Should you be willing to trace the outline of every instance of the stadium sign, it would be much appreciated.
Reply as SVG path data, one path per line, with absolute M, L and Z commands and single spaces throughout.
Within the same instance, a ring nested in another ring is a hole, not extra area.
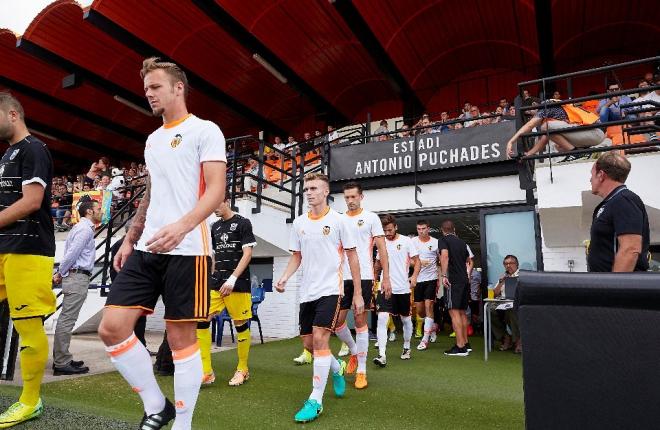
M 471 165 L 506 161 L 506 143 L 516 131 L 513 121 L 501 123 L 457 130 L 446 133 L 432 133 L 419 136 L 417 144 L 417 171 L 425 171 Z M 397 174 L 412 173 L 415 169 L 414 161 L 415 155 L 415 137 L 407 137 L 358 145 L 348 145 L 331 148 L 330 165 L 330 176 L 332 180 L 346 180 Z

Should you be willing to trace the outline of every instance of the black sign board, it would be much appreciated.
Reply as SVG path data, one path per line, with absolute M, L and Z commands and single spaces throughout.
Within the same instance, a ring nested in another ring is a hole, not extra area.
M 417 171 L 425 171 L 470 165 L 497 162 L 506 160 L 506 144 L 515 132 L 515 122 L 504 122 L 483 126 L 454 130 L 444 133 L 432 133 L 419 136 L 417 152 L 418 161 Z M 414 172 L 415 137 L 407 137 L 358 145 L 349 145 L 331 148 L 330 161 L 330 178 L 335 181 Z

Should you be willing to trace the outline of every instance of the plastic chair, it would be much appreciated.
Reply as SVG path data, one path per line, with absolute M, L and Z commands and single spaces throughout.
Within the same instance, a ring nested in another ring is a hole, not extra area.
M 264 343 L 263 339 L 262 328 L 260 320 L 258 314 L 258 307 L 260 303 L 264 301 L 265 297 L 265 289 L 262 282 L 262 286 L 258 287 L 253 287 L 251 291 L 252 305 L 252 317 L 250 323 L 253 321 L 257 322 L 258 325 L 261 344 Z
M 233 344 L 235 342 L 233 322 L 228 313 L 226 308 L 219 314 L 214 316 L 212 322 L 212 339 L 215 339 L 217 347 L 221 347 L 222 342 L 224 327 L 225 322 L 228 322 L 232 341 Z

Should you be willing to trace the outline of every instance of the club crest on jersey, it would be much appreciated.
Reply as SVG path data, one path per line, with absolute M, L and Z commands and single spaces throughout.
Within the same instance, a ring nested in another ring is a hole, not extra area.
M 15 159 L 15 158 L 18 154 L 20 150 L 20 149 L 21 148 L 17 149 L 10 155 L 9 159 L 10 161 Z
M 602 207 L 597 211 L 596 216 L 597 219 L 603 212 L 605 208 L 603 207 Z
M 401 250 L 401 244 L 397 244 L 396 247 L 397 250 Z
M 428 247 L 428 250 L 432 250 L 432 246 L 430 244 Z
M 170 143 L 170 144 L 172 148 L 176 148 L 182 141 L 182 135 L 180 134 L 176 134 L 175 136 Z
M 331 230 L 330 226 L 324 226 L 323 229 L 323 234 L 327 236 L 328 235 L 329 235 Z
M 229 237 L 227 233 L 222 233 L 220 237 L 221 241 L 225 243 L 227 242 Z
M 230 231 L 235 231 L 238 225 L 237 223 L 231 223 L 230 226 Z
M 357 221 L 359 222 L 357 223 L 358 227 L 362 227 L 364 224 L 364 220 L 361 219 Z

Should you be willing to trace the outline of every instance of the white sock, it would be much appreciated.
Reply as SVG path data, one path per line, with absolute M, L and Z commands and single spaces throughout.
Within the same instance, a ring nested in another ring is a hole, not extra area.
M 151 358 L 146 348 L 137 338 L 133 332 L 129 338 L 116 345 L 106 347 L 106 350 L 111 357 L 111 361 L 119 372 L 130 385 L 134 392 L 138 393 L 142 400 L 145 412 L 148 415 L 159 413 L 164 409 L 165 403 L 165 398 L 155 378 L 153 371 Z
M 383 312 L 379 312 L 378 315 L 377 336 L 379 349 L 379 356 L 385 357 L 386 353 L 387 337 L 388 336 L 387 325 L 389 317 L 389 313 Z
M 424 328 L 423 326 L 424 334 L 422 340 L 422 341 L 427 342 L 428 342 L 430 334 L 431 334 L 433 323 L 433 319 L 425 316 L 424 321 Z
M 366 373 L 366 364 L 368 352 L 369 344 L 369 338 L 368 327 L 364 326 L 363 328 L 356 328 L 356 340 L 357 350 L 358 362 L 357 373 Z
M 411 316 L 402 316 L 401 318 L 403 325 L 403 348 L 410 349 L 410 341 L 412 337 L 413 330 L 413 326 Z
M 357 349 L 356 344 L 349 329 L 348 328 L 345 322 L 341 327 L 335 330 L 335 333 L 339 339 L 345 343 L 348 347 L 351 355 L 357 354 Z
M 203 370 L 199 345 L 196 343 L 182 350 L 173 351 L 173 360 L 175 368 L 174 377 L 174 390 L 176 413 L 176 418 L 171 430 L 190 430 L 192 426 L 193 413 L 198 396 L 203 376 Z
M 331 365 L 332 357 L 329 351 L 315 351 L 313 363 L 313 389 L 309 398 L 315 400 L 320 404 L 322 404 L 323 396 L 327 381 Z
M 333 356 L 335 355 L 330 355 L 331 359 L 330 364 L 330 370 L 331 372 L 336 373 L 340 370 L 341 366 L 340 363 L 336 357 Z

